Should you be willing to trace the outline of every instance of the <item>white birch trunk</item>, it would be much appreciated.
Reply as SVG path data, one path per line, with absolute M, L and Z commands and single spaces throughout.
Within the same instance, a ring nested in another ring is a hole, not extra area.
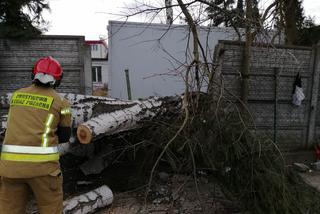
M 109 107 L 110 109 L 115 108 L 121 106 L 125 106 L 130 105 L 134 102 L 130 101 L 124 101 L 116 99 L 105 97 L 92 96 L 86 95 L 77 94 L 73 94 L 67 93 L 69 94 L 59 94 L 63 97 L 69 101 L 71 105 L 73 121 L 73 127 L 75 128 L 82 123 L 92 118 L 93 114 L 94 107 L 102 103 Z
M 113 194 L 111 190 L 108 186 L 105 185 L 98 188 L 88 192 L 79 196 L 74 197 L 64 201 L 63 203 L 64 205 L 63 213 L 66 214 L 86 214 L 93 213 L 98 210 L 97 209 L 105 207 L 109 205 L 113 202 Z
M 133 105 L 135 103 L 132 101 L 124 101 L 106 97 L 91 96 L 87 95 L 75 94 L 71 94 L 69 93 L 65 94 L 61 93 L 60 96 L 66 99 L 70 102 L 72 113 L 73 122 L 72 127 L 76 128 L 82 123 L 90 119 L 93 115 L 93 111 L 94 107 L 102 103 L 109 107 L 111 110 L 115 108 L 124 108 L 129 105 Z M 12 93 L 8 93 L 3 96 L 0 96 L 0 105 L 3 107 L 8 108 L 10 104 L 10 100 L 12 95 Z M 6 124 L 4 119 L 6 118 L 4 115 L 3 121 L 2 119 L 3 123 L 2 127 L 6 129 Z
M 8 93 L 2 96 L 0 96 L 0 107 L 8 107 L 10 103 L 10 98 L 11 100 L 12 93 Z
M 60 156 L 62 156 L 68 153 L 70 149 L 70 144 L 71 143 L 68 142 L 64 143 L 58 144 L 58 151 Z
M 110 135 L 129 130 L 134 129 L 141 126 L 140 121 L 147 119 L 151 119 L 159 113 L 166 111 L 166 107 L 174 107 L 175 109 L 180 108 L 179 104 L 173 102 L 176 106 L 172 106 L 171 99 L 169 98 L 163 98 L 155 97 L 144 100 L 128 101 L 124 101 L 106 97 L 91 96 L 75 94 L 59 94 L 69 101 L 71 105 L 73 122 L 72 127 L 77 129 L 77 136 L 79 141 L 85 144 L 90 143 L 93 139 L 101 136 Z M 10 93 L 0 97 L 0 101 L 1 105 L 9 105 L 12 94 Z M 5 121 L 1 124 L 6 125 Z M 181 98 L 173 100 L 179 100 Z
M 108 113 L 102 114 L 87 121 L 78 126 L 77 132 L 77 136 L 80 143 L 86 144 L 91 142 L 95 138 L 101 136 L 110 135 L 132 129 L 139 127 L 139 121 L 149 118 L 153 118 L 161 109 L 162 101 L 158 98 L 152 98 L 147 100 L 141 101 L 135 101 L 135 105 L 128 108 L 123 109 Z

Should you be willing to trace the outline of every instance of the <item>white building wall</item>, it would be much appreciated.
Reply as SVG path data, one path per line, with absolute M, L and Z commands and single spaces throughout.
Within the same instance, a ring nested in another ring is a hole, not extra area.
M 124 69 L 129 69 L 132 99 L 143 98 L 150 96 L 163 96 L 183 93 L 185 86 L 183 79 L 183 73 L 179 73 L 179 70 L 185 70 L 180 67 L 190 57 L 185 55 L 188 41 L 189 29 L 185 26 L 172 26 L 168 31 L 168 25 L 162 24 L 135 23 L 131 22 L 124 23 L 117 21 L 110 21 L 108 26 L 109 38 L 109 86 L 110 88 L 109 95 L 116 98 L 127 99 L 127 87 Z M 239 39 L 232 29 L 211 28 L 210 34 L 207 28 L 200 31 L 200 39 L 203 45 L 208 41 L 207 54 L 213 56 L 215 46 L 219 40 L 234 40 Z
M 132 98 L 134 99 L 157 95 L 162 96 L 178 94 L 183 93 L 185 86 L 183 79 L 184 73 L 178 72 L 186 69 L 180 66 L 186 64 L 187 60 L 190 64 L 190 55 L 186 57 L 186 51 L 188 40 L 191 41 L 189 45 L 189 54 L 192 54 L 192 38 L 187 37 L 190 34 L 188 26 L 178 25 L 172 25 L 169 30 L 169 25 L 163 24 L 137 23 L 131 22 L 109 21 L 108 31 L 109 35 L 109 40 L 108 44 L 109 50 L 109 95 L 116 98 L 127 99 L 127 86 L 126 82 L 125 69 L 129 70 L 130 81 Z M 238 40 L 238 36 L 232 28 L 222 28 L 212 27 L 210 28 L 201 28 L 199 32 L 200 40 L 203 47 L 209 57 L 213 57 L 215 47 L 219 40 Z M 266 38 L 260 36 L 262 40 Z

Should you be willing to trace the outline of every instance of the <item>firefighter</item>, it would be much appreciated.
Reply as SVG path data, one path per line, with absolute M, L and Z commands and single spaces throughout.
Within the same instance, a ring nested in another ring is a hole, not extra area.
M 13 93 L 11 98 L 6 131 L 1 153 L 0 168 L 1 183 L 0 184 L 0 214 L 26 214 L 26 204 L 31 191 L 35 197 L 40 214 L 61 214 L 63 209 L 62 204 L 63 200 L 62 179 L 59 163 L 59 154 L 56 144 L 69 141 L 71 130 L 71 113 L 69 103 L 58 94 L 56 93 L 55 88 L 59 85 L 63 75 L 62 69 L 58 61 L 51 57 L 45 57 L 37 61 L 32 72 L 32 85 L 18 90 Z

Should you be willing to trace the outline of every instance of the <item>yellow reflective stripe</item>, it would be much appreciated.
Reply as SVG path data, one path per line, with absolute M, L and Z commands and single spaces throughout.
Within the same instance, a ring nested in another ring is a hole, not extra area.
M 22 154 L 10 153 L 6 153 L 2 152 L 1 155 L 1 160 L 13 161 L 32 162 L 40 162 L 55 161 L 59 160 L 59 155 L 58 153 L 52 154 Z
M 51 129 L 51 125 L 53 121 L 54 117 L 54 115 L 53 114 L 49 114 L 45 122 L 45 128 L 44 132 L 42 136 L 42 147 L 47 147 L 48 145 L 48 140 L 49 142 L 48 135 L 50 133 Z
M 53 102 L 53 97 L 46 96 L 35 94 L 27 93 L 17 92 L 12 95 L 12 96 L 10 104 L 12 106 L 26 106 L 40 109 L 47 110 L 47 111 L 50 109 Z
M 63 108 L 61 111 L 62 116 L 63 115 L 67 114 L 71 114 L 71 109 L 69 108 Z
M 42 147 L 47 147 L 48 145 L 48 138 L 46 134 L 43 134 L 42 139 Z
M 47 118 L 45 126 L 46 125 L 48 127 L 50 127 L 51 123 L 52 124 L 54 116 L 53 114 L 49 114 Z
M 50 131 L 51 130 L 50 127 L 46 127 L 45 130 L 44 134 L 47 135 Z

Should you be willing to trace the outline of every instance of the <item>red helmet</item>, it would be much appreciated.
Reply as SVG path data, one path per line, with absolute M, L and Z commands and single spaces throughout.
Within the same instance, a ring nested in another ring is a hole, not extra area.
M 61 80 L 62 78 L 63 71 L 59 62 L 53 58 L 49 56 L 49 57 L 42 58 L 40 59 L 36 62 L 32 72 L 33 76 L 34 76 L 39 73 L 42 73 L 50 75 L 56 80 Z

